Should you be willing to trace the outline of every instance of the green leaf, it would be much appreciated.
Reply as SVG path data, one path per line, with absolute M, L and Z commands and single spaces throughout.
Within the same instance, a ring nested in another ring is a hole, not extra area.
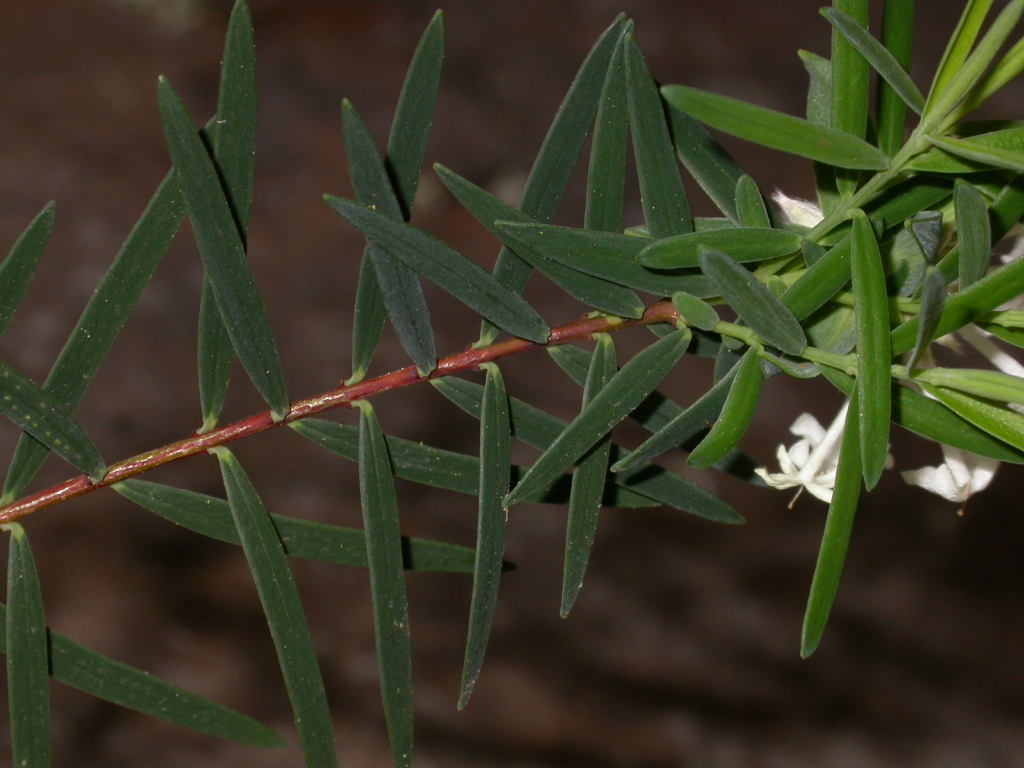
M 952 154 L 938 147 L 933 148 L 916 156 L 906 164 L 906 169 L 928 173 L 961 174 L 990 170 L 991 164 L 987 158 L 979 160 L 967 160 L 957 154 Z M 1024 128 L 1012 128 L 963 137 L 959 140 L 971 149 L 977 151 L 982 151 L 986 148 L 1011 152 L 1024 148 Z
M 23 528 L 16 522 L 3 527 L 11 533 L 8 563 L 6 641 L 10 737 L 13 765 L 26 768 L 47 768 L 51 763 L 50 734 L 50 710 L 48 686 L 49 654 L 41 590 L 30 546 Z
M 633 292 L 622 286 L 566 266 L 506 237 L 506 233 L 495 224 L 499 221 L 504 220 L 528 224 L 537 224 L 532 219 L 444 167 L 436 164 L 435 169 L 442 182 L 457 198 L 462 205 L 485 227 L 562 289 L 592 307 L 618 316 L 638 318 L 642 316 L 645 305 Z
M 739 224 L 735 203 L 735 188 L 743 172 L 728 154 L 697 121 L 668 102 L 666 106 L 671 137 L 678 157 L 691 175 L 716 206 L 735 224 Z
M 890 334 L 888 300 L 881 257 L 871 224 L 864 213 L 856 210 L 853 219 L 851 267 L 857 340 L 856 346 L 858 362 L 857 392 L 860 444 L 860 462 L 863 469 L 865 485 L 869 491 L 876 484 L 883 470 L 888 450 L 889 423 L 891 412 L 891 376 L 890 371 L 893 354 L 890 348 Z
M 908 371 L 913 368 L 934 338 L 934 331 L 939 322 L 946 295 L 946 283 L 943 273 L 936 267 L 928 267 L 922 286 L 920 298 L 920 307 L 918 333 L 916 344 L 906 365 Z
M 227 501 L 212 496 L 144 481 L 130 479 L 111 486 L 121 495 L 144 508 L 172 522 L 202 535 L 235 545 L 241 544 Z M 271 517 L 287 556 L 360 567 L 367 567 L 365 536 L 362 530 L 325 524 L 272 513 Z M 403 551 L 405 555 L 405 567 L 410 570 L 468 573 L 472 571 L 474 553 L 471 548 L 443 542 L 407 537 L 403 537 Z M 305 424 L 306 420 L 294 424 Z
M 991 225 L 985 201 L 975 187 L 965 183 L 957 183 L 954 194 L 954 202 L 958 237 L 960 249 L 959 258 L 959 286 L 962 291 L 985 276 L 991 256 Z
M 687 272 L 658 273 L 647 269 L 637 261 L 637 255 L 652 241 L 629 235 L 591 231 L 548 225 L 498 221 L 497 227 L 502 237 L 510 239 L 516 247 L 525 247 L 551 260 L 593 276 L 627 287 L 661 296 L 682 290 L 703 298 L 715 295 L 706 279 L 695 271 Z
M 14 243 L 0 267 L 0 334 L 6 328 L 16 310 L 24 297 L 28 285 L 51 233 L 54 218 L 55 204 L 52 200 L 42 209 Z
M 961 417 L 1002 441 L 1019 450 L 1024 451 L 1024 415 L 1004 406 L 956 390 L 929 385 L 923 382 L 919 384 L 925 392 L 938 400 Z
M 771 228 L 771 221 L 762 196 L 754 179 L 745 173 L 737 182 L 735 197 L 736 197 L 736 209 L 740 227 L 753 228 Z
M 280 749 L 287 743 L 275 733 L 259 723 L 223 706 L 77 644 L 67 637 L 52 630 L 47 630 L 50 676 L 87 694 L 140 713 L 220 738 L 267 749 Z M 6 652 L 6 632 L 8 608 L 0 603 L 0 651 Z
M 831 126 L 832 76 L 831 60 L 805 50 L 799 50 L 798 55 L 809 77 L 808 93 L 806 105 L 806 116 L 809 121 L 818 125 Z
M 869 65 L 862 52 L 849 42 L 841 29 L 834 27 L 831 41 L 832 99 L 831 127 L 860 139 L 864 138 L 867 124 L 869 101 Z M 860 26 L 865 35 L 868 22 L 868 0 L 833 0 L 833 9 L 846 15 L 850 22 L 848 26 Z
M 782 303 L 800 320 L 807 318 L 826 303 L 850 281 L 850 268 L 851 238 L 845 237 L 823 256 L 816 261 L 786 290 L 781 298 Z
M 657 238 L 692 232 L 689 208 L 672 145 L 660 96 L 640 51 L 631 35 L 627 35 L 625 51 L 630 123 L 645 222 L 651 236 Z
M 566 618 L 576 601 L 581 588 L 595 537 L 603 488 L 608 469 L 611 446 L 610 435 L 606 435 L 580 459 L 572 476 L 572 488 L 568 512 L 560 616 Z M 607 334 L 598 334 L 585 385 L 582 404 L 584 409 L 612 379 L 617 369 L 612 338 Z
M 904 73 L 910 67 L 913 23 L 914 0 L 887 0 L 883 6 L 881 40 L 886 50 Z M 892 158 L 903 145 L 906 110 L 906 103 L 894 86 L 883 80 L 877 83 L 876 103 L 877 145 Z
M 401 343 L 422 376 L 428 375 L 436 366 L 437 357 L 428 307 L 416 272 L 386 250 L 369 241 L 365 257 L 371 260 L 386 309 Z M 342 114 L 346 151 L 353 190 L 358 202 L 397 220 L 403 220 L 403 210 L 393 191 L 384 163 L 379 156 L 370 133 L 350 102 L 344 100 Z
M 44 389 L 40 388 L 17 371 L 0 362 L 0 412 L 44 446 L 96 481 L 105 474 L 106 466 L 93 443 L 75 419 L 66 413 L 60 402 Z
M 77 406 L 111 343 L 120 330 L 127 316 L 181 223 L 184 211 L 177 181 L 173 172 L 165 177 L 132 230 L 86 307 L 51 370 L 43 388 L 69 414 Z M 24 434 L 19 441 L 6 478 L 2 499 L 5 503 L 17 497 L 35 474 L 48 452 L 44 444 Z
M 879 74 L 903 101 L 909 107 L 918 114 L 922 113 L 924 106 L 924 97 L 892 53 L 870 34 L 861 22 L 856 21 L 838 8 L 823 8 L 821 13 L 857 51 Z M 866 3 L 858 3 L 866 8 Z
M 410 218 L 422 166 L 439 83 L 444 43 L 443 13 L 437 11 L 422 36 L 413 55 L 399 98 L 384 159 L 393 192 L 399 203 L 405 220 Z M 369 366 L 380 336 L 387 311 L 374 270 L 365 253 L 359 275 L 353 319 L 353 374 L 345 383 L 352 384 L 362 380 Z
M 213 429 L 216 425 L 225 400 L 234 354 L 231 340 L 221 318 L 209 280 L 204 280 L 201 294 L 198 327 L 197 364 L 201 410 L 203 422 L 198 432 L 202 434 Z
M 266 401 L 278 420 L 288 414 L 289 406 L 280 361 L 270 327 L 252 277 L 230 208 L 213 163 L 182 104 L 165 79 L 161 79 L 159 89 L 161 120 L 199 249 L 224 322 L 238 357 L 254 385 Z
M 550 222 L 565 190 L 602 96 L 603 88 L 615 48 L 624 33 L 626 22 L 625 16 L 620 14 L 595 43 L 576 75 L 547 133 L 524 186 L 518 207 L 521 212 L 540 222 Z M 529 265 L 507 248 L 501 248 L 492 274 L 499 283 L 514 292 L 521 292 L 529 276 Z M 488 345 L 497 336 L 494 327 L 485 321 L 478 345 Z
M 480 672 L 497 604 L 499 582 L 502 569 L 507 513 L 501 502 L 509 488 L 510 428 L 508 399 L 500 371 L 494 363 L 483 363 L 486 374 L 480 421 L 480 461 L 478 519 L 476 555 L 466 648 L 458 708 L 462 709 L 467 704 Z
M 516 336 L 541 344 L 547 341 L 549 328 L 522 297 L 502 286 L 498 281 L 475 264 L 439 240 L 403 222 L 351 201 L 326 195 L 325 199 L 335 210 L 377 245 L 403 261 L 413 269 L 494 324 Z
M 842 168 L 880 170 L 888 167 L 888 158 L 881 150 L 850 134 L 788 115 L 733 99 L 682 86 L 666 86 L 662 88 L 663 97 L 675 107 L 712 127 L 734 136 L 781 151 L 819 161 Z
M 801 658 L 808 658 L 818 645 L 833 604 L 848 547 L 861 486 L 862 469 L 859 451 L 860 446 L 858 393 L 853 394 L 847 416 L 840 451 L 834 488 L 806 608 L 801 637 Z
M 398 768 L 405 768 L 410 764 L 413 734 L 413 720 L 410 635 L 407 604 L 402 568 L 402 557 L 398 510 L 387 448 L 372 406 L 366 401 L 356 401 L 360 414 L 360 449 L 359 472 L 360 492 L 368 558 L 378 665 L 382 697 L 394 762 Z
M 307 767 L 336 766 L 334 740 L 329 709 L 315 652 L 299 597 L 278 533 L 240 464 L 228 449 L 222 446 L 210 449 L 219 460 L 230 511 L 261 601 L 278 656 L 278 660 L 291 704 Z
M 546 450 L 504 500 L 505 507 L 510 507 L 538 488 L 546 485 L 593 447 L 598 441 L 635 408 L 652 392 L 685 352 L 691 337 L 689 329 L 682 329 L 654 343 L 639 353 L 623 367 Z
M 926 110 L 930 113 L 932 104 L 946 91 L 947 87 L 963 66 L 992 4 L 992 0 L 967 0 L 964 10 L 953 33 L 950 38 L 934 77 L 928 96 Z
M 742 227 L 732 228 L 704 231 L 670 237 L 652 242 L 639 253 L 638 260 L 647 267 L 658 269 L 694 268 L 699 266 L 701 249 L 710 248 L 726 253 L 737 262 L 746 263 L 781 257 L 800 250 L 801 234 L 786 230 Z
M 718 461 L 736 446 L 748 427 L 758 402 L 763 378 L 763 374 L 756 348 L 749 348 L 738 365 L 723 407 L 719 416 L 704 439 L 691 452 L 686 464 L 697 469 L 704 469 Z
M 705 331 L 712 331 L 720 321 L 720 317 L 715 309 L 701 299 L 684 292 L 677 292 L 672 295 L 673 305 L 682 320 L 691 325 Z
M 974 110 L 995 93 L 1024 71 L 1024 38 L 1017 41 L 1005 55 L 977 84 L 957 112 L 957 118 Z
M 805 334 L 799 322 L 780 299 L 776 298 L 752 273 L 724 254 L 711 250 L 706 250 L 701 254 L 700 261 L 702 270 L 723 298 L 746 324 L 768 343 L 787 353 L 794 355 L 800 355 L 807 346 Z
M 621 488 L 628 488 L 660 503 L 715 522 L 742 524 L 744 519 L 723 501 L 692 483 L 659 467 L 646 463 L 612 476 L 613 482 Z M 543 451 L 550 447 L 567 426 L 565 422 L 516 399 L 510 398 L 510 411 L 513 436 Z M 475 418 L 479 418 L 482 386 L 452 377 L 430 379 L 431 384 L 447 398 Z M 613 460 L 617 458 L 613 447 Z
M 629 122 L 624 51 L 625 37 L 620 37 L 613 53 L 606 75 L 595 119 L 587 181 L 587 196 L 584 229 L 621 233 L 623 227 L 623 203 Z M 503 215 L 492 219 L 519 220 L 516 216 Z
M 914 380 L 948 388 L 980 397 L 1009 403 L 1024 404 L 1024 379 L 998 371 L 982 369 L 954 368 L 931 368 L 914 372 Z
M 1024 152 L 949 137 L 927 136 L 928 140 L 937 147 L 949 153 L 990 167 L 1003 168 L 1018 172 L 1024 172 Z

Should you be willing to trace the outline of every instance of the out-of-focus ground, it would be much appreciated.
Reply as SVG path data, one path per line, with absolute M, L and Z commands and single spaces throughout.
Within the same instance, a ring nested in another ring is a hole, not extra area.
M 824 518 L 824 505 L 806 497 L 787 510 L 788 494 L 747 488 L 716 475 L 699 476 L 749 517 L 745 528 L 718 527 L 670 510 L 608 511 L 603 516 L 582 597 L 568 621 L 557 618 L 565 517 L 541 506 L 513 510 L 506 556 L 520 566 L 505 578 L 488 658 L 468 710 L 456 712 L 469 592 L 468 578 L 410 574 L 418 766 L 701 766 L 705 768 L 1016 768 L 1024 764 L 1024 526 L 1019 469 L 1008 468 L 958 516 L 956 506 L 902 484 L 894 472 L 862 504 L 838 600 L 821 647 L 809 661 L 798 658 L 800 620 Z M 224 2 L 49 0 L 0 5 L 0 240 L 5 248 L 49 198 L 58 200 L 56 230 L 25 305 L 0 343 L 3 359 L 41 382 L 97 281 L 168 166 L 156 109 L 156 76 L 166 74 L 200 123 L 212 112 L 227 6 Z M 323 193 L 349 194 L 338 114 L 342 97 L 351 98 L 382 144 L 408 58 L 435 5 L 421 2 L 254 2 L 261 93 L 256 193 L 249 244 L 251 262 L 278 337 L 293 398 L 321 391 L 349 374 L 350 316 L 361 239 L 320 200 Z M 447 56 L 428 163 L 438 161 L 492 190 L 514 198 L 559 101 L 591 42 L 621 9 L 636 19 L 636 35 L 656 75 L 799 114 L 806 82 L 795 49 L 827 53 L 829 30 L 812 2 L 468 2 L 446 2 Z M 103 491 L 25 520 L 38 559 L 50 625 L 79 641 L 251 714 L 295 742 L 290 714 L 251 579 L 237 550 L 184 532 Z M 180 438 L 199 425 L 193 342 L 201 269 L 186 227 L 160 266 L 77 414 L 109 461 Z M 334 711 L 339 752 L 345 766 L 385 765 L 389 757 L 377 686 L 367 578 L 362 570 L 294 563 Z M 120 710 L 53 684 L 55 766 L 300 766 L 299 749 L 266 753 L 204 737 Z M 273 433 L 236 446 L 270 510 L 352 526 L 360 523 L 354 467 L 289 434 Z M 425 386 L 379 398 L 377 409 L 388 432 L 471 453 L 476 427 Z M 792 418 L 804 409 L 828 421 L 837 404 L 827 387 L 771 380 L 745 449 L 769 466 Z M 404 532 L 473 543 L 474 500 L 400 483 Z M 497 246 L 426 173 L 415 222 L 487 266 Z M 511 393 L 568 418 L 577 407 L 578 391 L 541 355 L 502 364 Z M 809 164 L 730 141 L 728 147 L 765 190 L 811 195 Z M 923 4 L 914 73 L 923 85 L 960 10 L 953 0 Z M 477 338 L 472 317 L 428 286 L 441 351 L 455 351 Z M 216 462 L 197 457 L 151 478 L 219 494 Z M 528 294 L 554 325 L 581 312 L 537 279 Z M 699 360 L 674 373 L 668 389 L 684 403 L 706 387 L 709 371 Z M 899 469 L 938 461 L 938 453 L 899 433 L 892 442 Z M 261 410 L 239 370 L 225 419 Z M 378 355 L 378 372 L 406 364 L 390 335 Z M 580 222 L 583 191 L 576 183 L 559 217 Z M 1022 90 L 1001 97 L 1000 117 L 1019 117 Z M 39 475 L 37 486 L 68 476 L 55 460 Z M 8 456 L 17 434 L 4 426 L 0 446 Z M 634 194 L 627 219 L 641 221 Z M 693 206 L 710 213 L 694 186 Z M 639 340 L 620 340 L 623 357 Z

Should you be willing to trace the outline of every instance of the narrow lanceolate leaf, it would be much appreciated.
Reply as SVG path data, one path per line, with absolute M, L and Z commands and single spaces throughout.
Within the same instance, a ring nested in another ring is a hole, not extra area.
M 411 215 L 423 161 L 439 83 L 444 43 L 443 13 L 437 11 L 418 43 L 404 81 L 392 125 L 384 160 L 394 193 L 399 202 L 405 221 Z M 376 277 L 376 273 L 368 254 L 364 254 L 359 274 L 353 322 L 352 376 L 345 383 L 350 384 L 363 380 L 379 340 L 387 310 Z
M 213 121 L 204 131 L 209 140 L 212 156 L 243 246 L 246 240 L 253 191 L 256 113 L 255 52 L 251 15 L 245 2 L 237 2 L 229 19 L 222 62 L 217 109 Z M 225 397 L 234 353 L 230 338 L 216 305 L 216 297 L 205 279 L 201 296 L 198 342 L 198 365 L 200 400 L 203 423 L 199 432 L 209 431 L 217 422 Z
M 8 561 L 6 643 L 12 765 L 21 768 L 47 768 L 51 763 L 49 695 L 49 649 L 40 586 L 31 550 L 23 529 L 17 522 L 5 527 L 11 535 Z
M 594 308 L 623 317 L 642 317 L 645 304 L 629 289 L 555 261 L 518 242 L 510 242 L 504 230 L 495 224 L 499 221 L 510 221 L 527 224 L 538 224 L 534 220 L 446 168 L 437 163 L 434 168 L 442 182 L 477 220 L 503 242 L 562 289 Z M 602 223 L 610 225 L 611 213 L 606 209 L 601 217 L 610 217 Z M 610 206 L 605 199 L 600 206 Z M 596 210 L 587 215 L 597 217 Z M 621 203 L 619 216 L 621 220 Z
M 848 283 L 850 276 L 850 263 L 851 241 L 847 235 L 820 258 L 783 293 L 781 300 L 799 320 L 803 320 L 825 304 Z
M 777 298 L 749 271 L 727 256 L 712 250 L 707 250 L 702 253 L 700 260 L 702 270 L 723 298 L 744 322 L 768 343 L 789 354 L 798 355 L 807 347 L 807 341 L 802 326 L 781 300 Z
M 910 64 L 913 30 L 913 20 L 914 0 L 887 0 L 883 7 L 881 39 L 882 43 L 897 65 L 905 74 Z M 907 104 L 895 87 L 884 81 L 878 83 L 876 95 L 877 145 L 891 157 L 899 150 L 903 143 Z
M 691 452 L 687 462 L 689 466 L 700 469 L 706 468 L 718 461 L 736 446 L 748 427 L 758 402 L 763 378 L 763 374 L 756 348 L 749 348 L 738 365 L 721 413 L 704 439 Z
M 100 364 L 107 350 L 125 322 L 127 316 L 180 225 L 183 215 L 182 201 L 175 176 L 173 172 L 164 178 L 91 298 L 55 363 L 43 387 L 69 414 L 74 411 Z M 16 448 L 4 485 L 3 499 L 11 500 L 21 493 L 46 457 L 48 448 L 28 435 L 23 435 Z
M 881 150 L 850 134 L 775 111 L 726 97 L 683 86 L 662 87 L 663 97 L 675 107 L 712 127 L 734 136 L 781 151 L 819 161 L 842 168 L 874 170 L 887 168 L 888 158 Z
M 864 138 L 866 132 L 870 89 L 868 61 L 838 29 L 834 27 L 831 41 L 832 95 L 831 104 L 832 108 L 831 127 L 858 138 Z M 860 25 L 862 29 L 868 25 L 868 0 L 833 0 L 832 6 L 837 10 L 844 13 L 853 25 Z
M 324 198 L 341 215 L 369 239 L 494 324 L 516 336 L 540 343 L 547 342 L 549 327 L 521 296 L 509 290 L 475 264 L 438 239 L 403 222 L 356 203 L 328 195 Z
M 261 601 L 275 646 L 307 766 L 336 766 L 335 748 L 329 709 L 321 676 L 306 620 L 278 533 L 240 464 L 228 449 L 219 447 L 212 450 L 219 459 L 230 511 Z
M 593 447 L 606 434 L 621 421 L 651 393 L 683 355 L 691 337 L 689 329 L 681 329 L 657 341 L 631 359 L 593 399 L 537 460 L 504 501 L 506 508 L 518 502 L 538 488 L 546 485 Z
M 924 382 L 953 389 L 980 397 L 1007 403 L 1024 404 L 1024 379 L 998 371 L 983 369 L 953 368 L 929 368 L 916 373 L 914 378 Z
M 1003 168 L 1018 172 L 1024 172 L 1024 152 L 948 137 L 927 136 L 928 140 L 937 147 L 953 155 L 972 161 L 999 168 Z
M 607 473 L 611 447 L 610 436 L 606 435 L 579 462 L 573 474 L 571 495 L 569 503 L 560 615 L 565 618 L 573 607 L 581 588 L 596 532 L 603 488 Z M 584 409 L 612 379 L 616 371 L 614 348 L 611 337 L 607 334 L 599 334 L 584 389 L 583 404 Z
M 630 123 L 645 221 L 650 235 L 657 238 L 686 233 L 692 231 L 689 208 L 676 161 L 661 99 L 641 53 L 630 34 L 626 40 L 626 65 L 628 88 Z
M 706 331 L 711 331 L 720 320 L 717 311 L 703 300 L 684 292 L 677 292 L 672 295 L 673 305 L 679 315 L 687 324 Z
M 466 648 L 458 708 L 462 709 L 467 704 L 480 672 L 497 604 L 499 580 L 502 569 L 507 513 L 501 502 L 509 488 L 509 465 L 511 437 L 508 400 L 500 370 L 492 363 L 485 363 L 486 379 L 482 403 L 480 425 L 480 470 L 476 558 Z
M 238 357 L 253 383 L 278 419 L 287 415 L 289 407 L 280 361 L 270 327 L 245 257 L 242 243 L 215 167 L 181 102 L 166 80 L 160 80 L 159 92 L 161 117 L 169 148 L 198 245 L 221 314 Z
M 361 502 L 366 541 L 374 618 L 377 657 L 382 697 L 394 762 L 397 768 L 406 768 L 411 762 L 413 727 L 411 652 L 407 603 L 402 570 L 402 557 L 398 510 L 387 448 L 372 406 L 366 401 L 357 401 L 360 412 L 360 450 L 359 473 Z
M 960 70 L 968 56 L 992 4 L 992 0 L 968 0 L 954 32 L 950 38 L 934 77 L 927 100 L 927 107 L 930 108 L 946 90 L 948 85 Z
M 51 201 L 42 209 L 14 243 L 0 267 L 0 334 L 5 329 L 22 300 L 35 268 L 49 238 L 54 219 L 55 203 Z
M 736 208 L 740 226 L 750 228 L 771 228 L 771 222 L 762 196 L 754 179 L 745 173 L 736 184 Z
M 946 295 L 946 283 L 944 275 L 938 267 L 932 266 L 927 269 L 921 288 L 919 320 L 917 341 L 906 366 L 908 370 L 912 369 L 933 339 L 935 330 L 939 322 Z
M 743 172 L 728 154 L 695 119 L 677 108 L 669 102 L 666 106 L 670 132 L 677 156 L 701 188 L 722 212 L 735 224 L 739 224 L 734 197 L 736 185 Z
M 149 482 L 131 479 L 114 484 L 113 488 L 124 497 L 169 521 L 205 536 L 236 545 L 242 543 L 225 500 L 208 495 Z M 288 556 L 361 567 L 367 566 L 365 538 L 363 530 L 331 525 L 273 514 L 271 518 Z M 406 554 L 405 567 L 410 570 L 457 572 L 472 572 L 474 551 L 470 548 L 443 542 L 403 537 L 403 550 Z
M 820 12 L 881 76 L 908 107 L 918 114 L 923 111 L 924 98 L 904 68 L 896 59 L 894 55 L 869 33 L 862 24 L 855 21 L 847 14 L 835 8 L 825 8 Z
M 890 350 L 888 299 L 883 268 L 877 243 L 869 221 L 863 213 L 859 212 L 853 218 L 852 260 L 851 266 L 857 341 L 858 374 L 857 383 L 860 444 L 860 454 L 865 484 L 868 490 L 875 486 L 883 470 L 888 448 L 889 423 L 891 410 L 891 385 L 890 368 L 893 354 Z
M 95 480 L 101 479 L 105 472 L 106 466 L 92 442 L 76 420 L 71 417 L 53 396 L 4 363 L 0 363 L 0 412 L 44 446 Z
M 367 244 L 366 257 L 372 261 L 377 281 L 387 310 L 400 341 L 421 374 L 427 376 L 435 367 L 437 358 L 428 307 L 416 272 L 391 254 L 371 241 Z M 350 103 L 345 99 L 342 109 L 345 144 L 350 176 L 356 199 L 363 204 L 397 220 L 403 220 L 402 207 L 394 193 L 384 163 L 379 156 L 369 131 Z
M 626 85 L 625 37 L 620 37 L 608 68 L 595 120 L 588 172 L 585 229 L 620 233 L 623 228 L 623 204 L 629 120 Z M 496 218 L 515 220 L 511 215 Z
M 921 388 L 928 394 L 942 403 L 961 417 L 1014 448 L 1024 451 L 1024 415 L 1002 405 L 955 390 L 921 383 Z
M 576 75 L 550 127 L 525 183 L 519 205 L 520 211 L 541 223 L 550 221 L 563 195 L 600 101 L 607 72 L 616 46 L 624 31 L 626 20 L 624 15 L 619 15 L 594 45 Z M 492 274 L 499 283 L 514 292 L 522 291 L 529 276 L 530 266 L 508 248 L 501 248 Z M 497 334 L 492 324 L 485 322 L 481 331 L 480 345 L 490 343 Z
M 49 673 L 53 678 L 89 695 L 167 722 L 214 736 L 262 748 L 283 748 L 287 743 L 275 733 L 259 723 L 223 706 L 77 644 L 64 635 L 48 630 L 47 639 L 49 650 Z M 6 652 L 6 629 L 8 622 L 8 608 L 0 603 L 0 651 Z
M 658 269 L 695 268 L 700 264 L 701 249 L 711 248 L 728 254 L 735 262 L 746 263 L 775 258 L 796 252 L 800 249 L 801 237 L 799 233 L 776 229 L 738 227 L 690 233 L 654 241 L 645 247 L 638 256 L 639 262 L 648 267 Z
M 714 495 L 690 482 L 659 467 L 646 463 L 631 470 L 615 474 L 612 479 L 617 486 L 630 489 L 663 504 L 712 521 L 730 524 L 741 524 L 745 521 L 737 512 Z M 566 422 L 512 397 L 510 407 L 513 436 L 543 451 L 549 448 L 559 437 L 566 428 Z M 431 379 L 430 383 L 446 397 L 475 418 L 479 418 L 482 386 L 453 377 Z M 526 495 L 523 502 L 531 497 Z
M 801 657 L 808 658 L 818 645 L 834 601 L 848 546 L 861 485 L 862 470 L 860 456 L 859 422 L 857 400 L 859 393 L 855 393 L 848 411 L 840 451 L 834 488 L 806 608 L 801 637 Z
M 929 173 L 958 174 L 974 173 L 989 170 L 991 165 L 987 160 L 981 161 L 969 160 L 934 146 L 933 148 L 913 158 L 906 166 L 907 170 L 921 171 Z M 1024 149 L 1024 128 L 1012 128 L 962 137 L 963 143 L 975 149 L 991 148 L 1012 152 Z

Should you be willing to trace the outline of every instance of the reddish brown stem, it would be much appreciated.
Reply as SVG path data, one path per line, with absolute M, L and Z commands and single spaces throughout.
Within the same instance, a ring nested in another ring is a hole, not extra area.
M 203 434 L 194 434 L 184 439 L 110 465 L 105 476 L 97 483 L 82 475 L 15 501 L 0 509 L 0 524 L 8 523 L 40 510 L 214 447 L 325 411 L 422 381 L 476 368 L 482 363 L 540 348 L 585 339 L 598 332 L 612 331 L 664 322 L 675 322 L 678 317 L 670 301 L 664 300 L 648 306 L 641 319 L 629 320 L 608 316 L 587 317 L 552 329 L 546 346 L 516 338 L 477 349 L 471 348 L 438 360 L 437 368 L 427 377 L 419 376 L 414 365 L 348 386 L 343 385 L 315 396 L 294 402 L 285 420 L 274 422 L 268 410 Z

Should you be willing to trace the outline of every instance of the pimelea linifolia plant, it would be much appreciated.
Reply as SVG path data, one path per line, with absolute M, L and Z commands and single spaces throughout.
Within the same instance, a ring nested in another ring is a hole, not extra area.
M 254 50 L 249 12 L 240 0 L 229 22 L 217 111 L 200 132 L 166 79 L 158 83 L 159 111 L 172 164 L 41 386 L 0 362 L 0 412 L 24 432 L 8 467 L 0 519 L 11 538 L 5 626 L 13 766 L 47 766 L 50 761 L 48 678 L 181 726 L 268 749 L 283 745 L 281 737 L 252 719 L 114 661 L 46 629 L 42 599 L 21 517 L 105 487 L 203 536 L 240 544 L 264 607 L 307 766 L 334 766 L 336 759 L 328 703 L 287 557 L 309 558 L 369 568 L 384 712 L 396 766 L 411 764 L 412 684 L 404 569 L 462 571 L 473 583 L 459 708 L 466 705 L 480 672 L 502 575 L 506 511 L 519 502 L 558 504 L 567 511 L 562 616 L 569 613 L 582 585 L 600 508 L 665 505 L 723 524 L 744 519 L 717 496 L 652 463 L 666 451 L 687 451 L 689 467 L 726 472 L 757 485 L 805 491 L 829 505 L 797 653 L 807 657 L 819 643 L 837 589 L 857 504 L 887 468 L 892 424 L 942 446 L 944 464 L 903 473 L 906 480 L 959 503 L 985 487 L 1000 464 L 1024 462 L 1024 370 L 1008 350 L 1024 345 L 1024 261 L 1007 245 L 1024 210 L 1024 130 L 1019 123 L 970 123 L 971 113 L 1024 69 L 1024 39 L 1014 38 L 1024 0 L 1012 0 L 996 15 L 984 1 L 969 1 L 926 93 L 909 76 L 912 0 L 885 0 L 879 37 L 868 31 L 868 0 L 838 0 L 821 12 L 833 28 L 830 57 L 802 54 L 810 79 L 806 117 L 796 117 L 680 85 L 656 87 L 625 17 L 615 19 L 587 56 L 537 156 L 517 207 L 511 207 L 443 165 L 433 167 L 446 189 L 503 244 L 490 273 L 409 221 L 441 71 L 443 19 L 435 15 L 413 56 L 383 157 L 351 103 L 341 109 L 354 201 L 326 194 L 325 203 L 366 236 L 354 309 L 352 372 L 338 388 L 294 401 L 287 392 L 275 341 L 244 253 L 253 181 L 255 106 Z M 198 344 L 202 427 L 176 443 L 108 464 L 72 414 L 153 270 L 187 215 L 205 271 Z M 364 527 L 357 530 L 268 513 L 227 443 L 282 426 L 357 464 Z M 738 449 L 767 377 L 825 378 L 847 401 L 827 429 L 805 413 L 791 427 L 799 441 L 778 451 L 776 467 L 758 467 Z M 480 455 L 463 455 L 381 434 L 372 401 L 377 394 L 416 384 L 432 386 L 480 424 Z M 479 497 L 477 547 L 403 538 L 393 484 L 394 477 Z M 704 127 L 812 161 L 817 201 L 765 196 Z M 549 354 L 582 389 L 582 410 L 569 424 L 506 393 L 500 365 L 531 365 L 527 354 Z M 6 326 L 23 296 L 52 227 L 52 203 L 28 226 L 0 267 L 0 327 Z M 439 358 L 421 285 L 426 278 L 481 317 L 481 334 L 468 349 Z M 135 479 L 150 470 L 200 452 L 216 455 L 223 473 L 223 498 Z M 588 309 L 582 320 L 551 328 L 520 293 L 534 271 Z M 696 401 L 682 406 L 657 392 L 660 382 L 690 354 L 714 358 L 715 381 Z M 231 424 L 219 424 L 229 370 L 236 356 L 269 410 Z M 580 228 L 549 224 L 589 136 L 586 216 Z M 408 368 L 365 378 L 387 323 L 412 361 Z M 57 486 L 22 495 L 42 462 L 51 452 L 83 473 Z M 933 351 L 954 337 L 992 363 L 986 368 L 949 367 Z M 630 136 L 645 220 L 623 221 Z M 711 219 L 691 216 L 681 169 L 722 213 Z M 652 435 L 635 447 L 615 445 L 610 432 L 631 415 Z M 619 368 L 613 338 L 650 332 L 655 340 Z M 542 451 L 530 467 L 509 466 L 513 437 Z M 343 405 L 358 413 L 358 426 L 313 418 Z M 454 374 L 482 370 L 483 386 Z

